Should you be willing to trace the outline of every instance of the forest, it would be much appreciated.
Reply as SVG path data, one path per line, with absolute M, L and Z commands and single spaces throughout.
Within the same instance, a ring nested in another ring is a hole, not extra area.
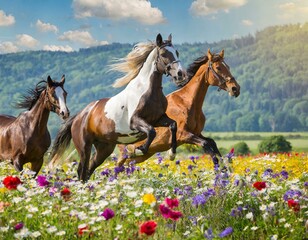
M 241 95 L 237 98 L 230 98 L 227 93 L 222 91 L 218 92 L 216 87 L 210 87 L 203 105 L 203 110 L 207 119 L 204 131 L 250 131 L 259 132 L 308 131 L 308 23 L 269 27 L 256 33 L 239 38 L 210 43 L 206 42 L 184 43 L 175 46 L 179 52 L 185 68 L 197 58 L 207 53 L 208 47 L 213 52 L 220 52 L 221 48 L 225 50 L 225 62 L 231 67 L 231 72 L 241 87 Z M 114 81 L 121 75 L 116 72 L 109 71 L 109 65 L 113 63 L 115 59 L 123 57 L 133 48 L 134 44 L 127 44 L 113 43 L 108 45 L 93 47 L 72 52 L 30 51 L 7 54 L 0 54 L 0 114 L 7 114 L 17 116 L 21 110 L 11 107 L 30 88 L 34 88 L 37 82 L 44 79 L 49 75 L 54 79 L 60 79 L 63 73 L 66 77 L 65 89 L 68 93 L 67 100 L 71 113 L 75 114 L 93 100 L 112 96 L 122 90 L 111 86 Z M 55 114 L 51 114 L 49 129 L 54 137 L 61 121 Z M 166 95 L 177 88 L 167 77 L 164 81 L 164 91 Z M 174 42 L 177 36 L 173 36 Z

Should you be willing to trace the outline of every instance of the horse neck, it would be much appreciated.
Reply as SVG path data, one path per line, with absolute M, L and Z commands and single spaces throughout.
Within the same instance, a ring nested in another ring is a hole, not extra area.
M 47 107 L 45 101 L 46 92 L 44 90 L 35 104 L 27 113 L 31 120 L 30 124 L 34 131 L 37 131 L 42 133 L 43 134 L 44 134 L 47 128 L 47 124 L 50 112 L 50 111 Z
M 208 70 L 207 64 L 203 64 L 203 65 L 199 67 L 198 71 L 196 73 L 186 85 L 181 89 L 180 88 L 179 94 L 183 97 L 184 95 L 189 96 L 186 99 L 190 106 L 194 105 L 202 109 L 202 107 L 209 85 L 209 84 L 207 80 L 208 76 Z
M 155 61 L 156 63 L 157 54 L 157 50 L 155 47 L 148 56 L 142 67 L 139 72 L 135 79 L 137 81 L 133 81 L 130 83 L 138 85 L 139 87 L 141 86 L 145 89 L 151 88 L 153 87 L 158 88 L 156 87 L 161 87 L 162 83 L 162 74 L 157 71 L 156 68 Z M 157 80 L 157 79 L 160 75 L 160 79 Z

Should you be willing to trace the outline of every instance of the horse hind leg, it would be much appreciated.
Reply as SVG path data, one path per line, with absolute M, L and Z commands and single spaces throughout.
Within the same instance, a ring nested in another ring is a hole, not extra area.
M 171 147 L 169 151 L 168 149 L 168 155 L 170 160 L 174 160 L 176 156 L 177 141 L 176 137 L 177 131 L 177 122 L 174 120 L 170 118 L 165 114 L 155 125 L 155 127 L 169 127 L 171 132 Z
M 112 152 L 113 152 L 116 145 L 114 144 L 109 144 L 97 142 L 94 144 L 96 151 L 95 155 L 91 158 L 89 165 L 89 177 L 92 175 L 96 168 L 102 164 L 108 156 L 110 156 Z

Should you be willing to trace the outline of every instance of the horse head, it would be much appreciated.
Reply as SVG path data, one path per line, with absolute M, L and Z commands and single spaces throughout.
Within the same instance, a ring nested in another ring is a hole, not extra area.
M 46 98 L 46 102 L 47 102 L 50 109 L 52 111 L 59 115 L 62 119 L 64 119 L 68 118 L 70 113 L 66 105 L 66 99 L 67 93 L 64 88 L 65 78 L 64 74 L 60 82 L 53 81 L 49 75 L 47 79 Z
M 156 45 L 158 50 L 157 61 L 156 60 L 157 69 L 168 76 L 171 76 L 176 85 L 181 86 L 186 84 L 182 82 L 187 81 L 186 77 L 186 73 L 181 64 L 181 62 L 179 59 L 179 54 L 172 44 L 172 38 L 171 33 L 169 36 L 167 40 L 163 41 L 161 34 L 158 34 L 156 38 Z
M 210 85 L 214 85 L 219 87 L 219 89 L 222 89 L 228 92 L 230 96 L 238 97 L 240 94 L 240 86 L 232 75 L 230 71 L 230 67 L 228 66 L 224 60 L 224 50 L 223 50 L 218 54 L 212 54 L 209 48 L 207 53 L 208 61 L 208 77 L 207 81 L 208 81 Z

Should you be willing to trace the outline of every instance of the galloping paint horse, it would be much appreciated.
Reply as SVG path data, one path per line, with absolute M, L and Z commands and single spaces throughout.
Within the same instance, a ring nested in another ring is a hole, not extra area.
M 23 164 L 30 162 L 31 164 L 31 170 L 38 173 L 43 163 L 43 156 L 51 144 L 51 140 L 47 125 L 50 111 L 53 111 L 64 119 L 69 116 L 69 111 L 66 105 L 66 96 L 67 94 L 63 87 L 64 85 L 65 79 L 64 74 L 60 82 L 53 81 L 48 75 L 47 81 L 41 81 L 37 84 L 35 89 L 28 89 L 28 95 L 23 96 L 21 101 L 15 105 L 18 108 L 25 108 L 29 110 L 21 113 L 17 118 L 12 116 L 4 115 L 0 115 L 0 160 L 10 160 L 17 171 L 23 171 Z
M 177 142 L 179 146 L 185 143 L 201 146 L 205 152 L 211 155 L 215 165 L 219 163 L 216 154 L 221 155 L 214 140 L 209 138 L 204 137 L 201 133 L 204 128 L 206 118 L 202 111 L 203 102 L 209 86 L 216 86 L 228 92 L 230 96 L 238 97 L 240 93 L 240 87 L 230 72 L 229 66 L 224 62 L 224 49 L 218 54 L 212 54 L 209 49 L 207 55 L 198 58 L 191 64 L 187 70 L 188 82 L 185 86 L 167 96 L 168 104 L 166 112 L 168 116 L 175 120 L 176 120 L 178 128 L 177 135 Z M 123 154 L 118 161 L 118 165 L 122 165 L 126 162 L 134 161 L 138 163 L 142 162 L 149 158 L 158 152 L 162 152 L 168 150 L 170 145 L 170 134 L 164 128 L 156 128 L 157 138 L 154 140 L 146 154 L 139 156 L 134 156 L 128 155 L 124 145 L 118 146 Z M 134 145 L 127 146 L 128 148 L 133 149 L 143 144 L 143 142 L 139 142 Z M 174 159 L 173 155 L 170 159 Z
M 78 168 L 78 173 L 79 179 L 86 181 L 94 171 L 113 151 L 116 145 L 120 143 L 124 144 L 133 143 L 147 138 L 145 143 L 137 149 L 145 154 L 156 135 L 154 126 L 170 127 L 172 139 L 170 145 L 173 153 L 175 154 L 176 148 L 176 122 L 168 117 L 165 113 L 167 106 L 167 101 L 162 91 L 162 78 L 163 74 L 171 75 L 174 80 L 177 84 L 181 84 L 185 76 L 177 53 L 172 44 L 171 34 L 165 42 L 159 33 L 156 39 L 156 43 L 143 43 L 137 44 L 133 50 L 125 57 L 123 62 L 114 65 L 113 69 L 119 70 L 127 73 L 124 77 L 117 80 L 114 85 L 121 86 L 128 83 L 125 89 L 113 97 L 101 99 L 91 103 L 87 106 L 79 113 L 68 120 L 56 137 L 51 156 L 50 169 L 62 154 L 72 138 L 80 158 L 80 162 Z M 96 152 L 89 164 L 89 160 L 91 153 L 92 145 L 94 145 Z

